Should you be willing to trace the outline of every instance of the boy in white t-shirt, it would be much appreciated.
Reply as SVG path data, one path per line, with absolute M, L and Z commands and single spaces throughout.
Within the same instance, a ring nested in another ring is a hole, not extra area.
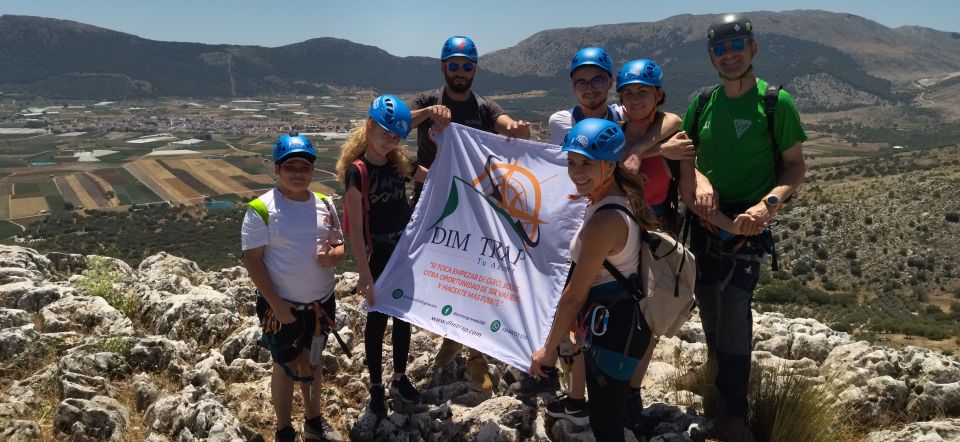
M 316 151 L 307 138 L 294 132 L 280 137 L 273 150 L 278 186 L 249 203 L 241 234 L 244 264 L 257 289 L 257 310 L 264 332 L 261 343 L 270 350 L 274 361 L 271 382 L 272 400 L 277 418 L 276 441 L 297 440 L 297 434 L 290 422 L 294 381 L 299 382 L 303 396 L 305 421 L 303 429 L 305 439 L 343 440 L 342 436 L 321 416 L 321 386 L 322 366 L 317 360 L 323 345 L 313 345 L 314 338 L 323 343 L 335 317 L 334 280 L 333 267 L 344 255 L 343 237 L 335 208 L 327 197 L 308 190 L 313 178 Z

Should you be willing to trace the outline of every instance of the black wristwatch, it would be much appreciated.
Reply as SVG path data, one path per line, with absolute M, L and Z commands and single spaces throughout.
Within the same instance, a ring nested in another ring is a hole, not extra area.
M 768 209 L 776 208 L 780 204 L 780 199 L 777 195 L 773 194 L 768 194 L 763 200 L 764 204 L 766 205 Z

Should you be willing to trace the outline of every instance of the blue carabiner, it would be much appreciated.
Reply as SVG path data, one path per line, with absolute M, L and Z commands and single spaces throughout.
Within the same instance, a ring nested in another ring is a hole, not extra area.
M 606 333 L 608 324 L 609 312 L 607 308 L 603 306 L 598 306 L 593 309 L 591 316 L 591 334 L 595 336 L 602 336 Z M 599 321 L 601 329 L 598 331 L 597 327 L 598 321 L 598 317 L 597 319 L 598 312 L 601 314 L 600 321 Z

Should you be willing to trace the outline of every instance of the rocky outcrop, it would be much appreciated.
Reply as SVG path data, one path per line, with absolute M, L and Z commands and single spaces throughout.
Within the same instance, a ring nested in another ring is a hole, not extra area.
M 0 438 L 14 440 L 35 438 L 46 431 L 63 440 L 123 440 L 135 436 L 151 441 L 230 440 L 272 439 L 275 419 L 270 400 L 271 353 L 259 345 L 261 327 L 254 313 L 254 289 L 241 266 L 205 273 L 195 263 L 163 253 L 149 257 L 135 269 L 113 258 L 50 253 L 45 257 L 29 249 L 0 246 L 0 368 L 13 375 L 6 391 L 0 393 Z M 492 396 L 471 391 L 464 379 L 465 359 L 460 355 L 447 367 L 432 366 L 440 338 L 415 326 L 406 374 L 423 394 L 420 405 L 391 400 L 389 416 L 381 420 L 367 410 L 369 376 L 365 364 L 363 331 L 366 319 L 361 297 L 354 294 L 357 274 L 337 275 L 337 329 L 352 354 L 348 357 L 331 336 L 322 358 L 325 376 L 321 411 L 335 427 L 355 440 L 446 441 L 592 441 L 591 430 L 545 416 L 543 398 L 521 399 L 508 395 L 510 378 L 517 378 L 516 370 L 490 359 L 488 368 L 496 383 Z M 753 369 L 794 374 L 818 383 L 840 385 L 839 398 L 870 426 L 906 419 L 918 422 L 869 434 L 868 440 L 949 440 L 956 437 L 960 410 L 960 362 L 933 350 L 914 347 L 896 349 L 858 341 L 813 319 L 788 318 L 776 313 L 755 313 Z M 626 440 L 701 441 L 714 424 L 698 410 L 705 400 L 693 392 L 678 390 L 678 376 L 703 363 L 706 352 L 702 327 L 695 314 L 675 338 L 660 339 L 644 382 L 645 424 L 625 431 Z M 115 275 L 113 289 L 136 300 L 130 317 L 81 288 L 84 278 L 96 277 L 98 271 Z M 384 377 L 393 374 L 389 326 L 384 341 Z M 45 406 L 55 412 L 44 416 L 35 411 Z

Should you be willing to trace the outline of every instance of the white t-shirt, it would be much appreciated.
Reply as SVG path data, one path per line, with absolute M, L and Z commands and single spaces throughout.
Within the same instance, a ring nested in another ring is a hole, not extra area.
M 562 145 L 565 137 L 572 127 L 574 123 L 573 122 L 572 108 L 556 112 L 550 116 L 548 124 L 551 140 L 551 144 L 558 145 Z M 625 120 L 626 116 L 620 104 L 607 105 L 613 109 L 615 122 L 620 123 L 621 120 Z
M 316 250 L 329 240 L 329 244 L 341 244 L 343 239 L 336 210 L 331 202 L 329 206 L 311 192 L 309 201 L 300 202 L 288 199 L 276 188 L 260 196 L 268 210 L 268 224 L 253 208 L 248 208 L 241 230 L 242 250 L 248 250 L 266 246 L 263 259 L 274 288 L 282 299 L 299 303 L 307 303 L 317 300 L 323 302 L 331 295 L 335 286 L 333 267 L 321 267 L 316 261 Z
M 605 257 L 622 274 L 628 277 L 637 272 L 639 263 L 640 241 L 639 226 L 622 211 L 611 209 L 605 210 L 612 210 L 620 215 L 628 225 L 628 236 L 623 248 L 618 254 Z M 578 260 L 582 246 L 581 233 L 583 227 L 599 208 L 607 204 L 614 203 L 619 204 L 631 211 L 631 205 L 625 196 L 608 196 L 598 202 L 587 207 L 584 221 L 574 237 L 571 246 L 571 258 L 574 263 Z M 593 286 L 611 282 L 617 280 L 605 268 L 601 268 L 594 281 Z

